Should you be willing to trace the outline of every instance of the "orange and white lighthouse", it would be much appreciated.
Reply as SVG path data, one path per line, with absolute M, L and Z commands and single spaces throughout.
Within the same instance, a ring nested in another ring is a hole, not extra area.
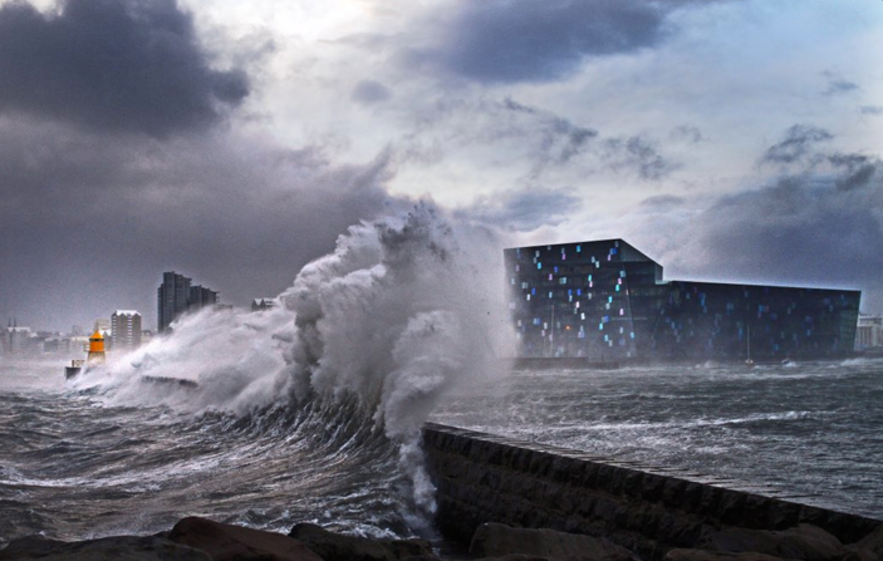
M 92 366 L 102 364 L 106 361 L 105 346 L 105 340 L 103 335 L 98 329 L 89 337 L 89 348 L 87 358 L 87 365 Z

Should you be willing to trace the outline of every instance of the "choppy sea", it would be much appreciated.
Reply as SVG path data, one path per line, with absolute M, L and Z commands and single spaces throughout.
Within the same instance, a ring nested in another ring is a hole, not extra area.
M 283 532 L 299 521 L 312 521 L 348 532 L 381 536 L 405 536 L 426 532 L 412 504 L 411 489 L 396 446 L 359 412 L 342 405 L 334 410 L 275 405 L 248 412 L 181 412 L 163 403 L 137 406 L 110 404 L 99 386 L 79 387 L 64 380 L 59 362 L 3 363 L 0 369 L 0 537 L 5 541 L 35 532 L 66 539 L 163 531 L 184 515 L 198 515 Z M 514 371 L 492 383 L 472 387 L 467 395 L 448 395 L 431 416 L 434 421 L 668 467 L 678 467 L 731 479 L 734 487 L 764 485 L 814 504 L 883 519 L 883 360 L 852 360 L 841 362 L 754 367 L 704 365 L 576 371 Z M 140 382 L 142 391 L 170 397 L 199 390 Z

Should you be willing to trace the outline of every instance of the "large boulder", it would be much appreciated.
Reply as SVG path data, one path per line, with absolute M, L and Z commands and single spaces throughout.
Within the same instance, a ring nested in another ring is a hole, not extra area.
M 75 542 L 66 542 L 53 540 L 39 536 L 27 536 L 13 541 L 0 552 L 0 560 L 20 560 L 39 559 L 43 561 L 67 561 L 73 559 L 81 561 L 212 561 L 211 557 L 204 551 L 180 544 L 159 536 L 140 537 L 136 536 L 120 536 Z
M 841 558 L 849 552 L 836 537 L 817 527 L 807 524 L 801 524 L 795 527 L 780 531 L 759 530 L 742 528 L 730 528 L 704 537 L 697 543 L 696 548 L 714 551 L 735 553 L 750 552 L 760 553 L 782 558 L 806 561 L 833 561 Z
M 864 538 L 848 547 L 849 549 L 860 552 L 866 552 L 875 555 L 877 559 L 883 560 L 883 523 L 876 530 Z
M 672 549 L 666 555 L 663 561 L 782 561 L 781 557 L 777 557 L 766 554 L 754 552 L 743 552 L 739 553 L 691 549 Z
M 169 539 L 174 542 L 203 550 L 208 553 L 213 561 L 322 561 L 322 559 L 302 543 L 285 535 L 216 522 L 198 517 L 188 517 L 179 521 L 169 533 Z
M 470 545 L 470 554 L 477 557 L 496 558 L 506 556 L 522 559 L 544 558 L 549 559 L 565 559 L 573 561 L 637 561 L 638 557 L 632 552 L 605 539 L 600 539 L 585 535 L 568 533 L 547 529 L 514 528 L 498 523 L 485 523 L 477 528 Z
M 325 561 L 395 561 L 409 557 L 418 557 L 429 558 L 433 557 L 430 544 L 424 540 L 415 539 L 407 540 L 378 540 L 360 537 L 337 534 L 329 531 L 315 524 L 303 523 L 294 526 L 288 535 L 302 542 Z

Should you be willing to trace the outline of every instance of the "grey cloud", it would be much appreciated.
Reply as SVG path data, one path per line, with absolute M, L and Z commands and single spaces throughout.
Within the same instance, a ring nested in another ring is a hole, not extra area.
M 691 144 L 696 144 L 705 140 L 701 132 L 697 127 L 689 125 L 683 125 L 675 128 L 669 134 L 670 139 L 674 141 L 685 142 Z
M 859 189 L 873 185 L 875 177 L 879 182 L 883 181 L 883 176 L 880 175 L 881 170 L 880 162 L 867 156 L 858 154 L 835 154 L 828 157 L 828 161 L 836 168 L 842 170 L 836 181 L 837 189 L 846 190 Z
M 683 197 L 672 195 L 660 195 L 658 196 L 649 197 L 640 202 L 640 206 L 660 210 L 673 208 L 681 206 L 687 203 L 687 199 Z
M 838 78 L 835 74 L 829 72 L 822 73 L 828 78 L 828 87 L 823 94 L 828 95 L 834 95 L 851 92 L 861 89 L 855 82 L 851 82 L 842 78 Z
M 459 99 L 443 98 L 415 120 L 414 129 L 398 143 L 396 153 L 402 161 L 418 161 L 422 163 L 436 163 L 452 150 L 480 147 L 499 146 L 504 156 L 498 156 L 497 161 L 511 162 L 513 169 L 526 169 L 518 180 L 531 184 L 540 183 L 546 175 L 566 169 L 577 170 L 582 176 L 602 170 L 610 170 L 619 173 L 635 173 L 644 180 L 659 180 L 678 168 L 679 164 L 664 157 L 651 139 L 640 136 L 604 138 L 597 130 L 574 122 L 548 110 L 523 104 L 508 96 L 500 101 L 486 99 L 474 103 Z
M 531 231 L 543 226 L 558 225 L 582 206 L 581 199 L 567 191 L 538 187 L 531 187 L 520 190 L 507 192 L 493 197 L 480 197 L 469 207 L 460 209 L 454 214 L 459 218 L 466 218 L 510 230 L 523 231 Z
M 193 129 L 202 129 L 219 121 L 225 109 L 240 104 L 249 92 L 248 78 L 240 70 L 220 71 L 211 69 L 209 58 L 198 44 L 191 15 L 181 11 L 174 0 L 65 0 L 57 13 L 41 13 L 24 1 L 0 6 L 0 108 L 2 112 L 17 111 L 86 125 L 95 130 L 115 132 L 138 132 L 159 137 Z
M 333 249 L 336 237 L 352 224 L 398 206 L 399 201 L 387 195 L 384 186 L 392 173 L 387 152 L 365 165 L 329 165 L 319 145 L 292 152 L 256 138 L 209 134 L 200 139 L 176 138 L 160 141 L 145 137 L 110 137 L 84 134 L 66 125 L 0 117 L 0 137 L 17 141 L 0 143 L 0 201 L 0 279 L 0 318 L 11 314 L 36 327 L 68 328 L 71 322 L 87 323 L 118 308 L 137 308 L 145 317 L 146 326 L 153 325 L 156 290 L 162 271 L 175 269 L 218 291 L 225 303 L 244 304 L 252 297 L 277 294 L 287 287 L 303 264 Z
M 644 225 L 650 236 L 670 239 L 669 251 L 660 259 L 668 265 L 667 278 L 699 277 L 728 282 L 735 281 L 828 287 L 857 288 L 863 290 L 863 308 L 873 311 L 883 311 L 883 291 L 878 284 L 883 272 L 883 255 L 878 249 L 883 246 L 883 163 L 877 158 L 854 154 L 831 157 L 832 169 L 816 172 L 811 166 L 793 175 L 785 175 L 758 189 L 722 197 L 705 209 L 686 214 L 681 222 L 668 226 L 664 237 L 654 223 Z
M 650 0 L 550 0 L 539 2 L 532 0 L 484 0 L 480 2 L 461 0 L 456 3 L 454 15 L 438 14 L 426 23 L 441 30 L 434 46 L 410 50 L 407 60 L 413 66 L 430 65 L 452 74 L 487 83 L 540 82 L 560 79 L 575 71 L 586 57 L 628 53 L 658 45 L 670 32 L 667 17 L 671 12 L 688 4 L 701 4 L 688 0 L 676 0 L 665 2 Z
M 550 164 L 564 164 L 584 150 L 587 146 L 588 142 L 598 136 L 598 132 L 593 129 L 576 125 L 570 121 L 555 115 L 519 103 L 510 98 L 506 98 L 501 105 L 504 110 L 516 113 L 523 113 L 533 117 L 540 124 L 539 131 L 541 137 L 539 145 L 540 153 L 546 155 L 535 164 L 534 175 L 538 174 L 540 170 Z
M 662 157 L 651 142 L 639 136 L 634 136 L 625 138 L 612 138 L 605 141 L 605 147 L 604 156 L 614 170 L 618 171 L 624 168 L 635 169 L 644 180 L 660 180 L 679 166 Z
M 807 125 L 797 124 L 788 129 L 785 139 L 769 148 L 764 155 L 761 161 L 763 163 L 777 163 L 788 164 L 796 162 L 808 154 L 812 146 L 817 143 L 830 140 L 834 138 L 829 132 L 823 129 Z
M 863 115 L 879 115 L 883 114 L 883 107 L 877 106 L 862 106 L 860 109 L 860 113 Z
M 391 92 L 382 84 L 373 80 L 363 80 L 356 84 L 352 92 L 351 99 L 359 103 L 367 105 L 373 104 L 387 100 L 391 97 Z

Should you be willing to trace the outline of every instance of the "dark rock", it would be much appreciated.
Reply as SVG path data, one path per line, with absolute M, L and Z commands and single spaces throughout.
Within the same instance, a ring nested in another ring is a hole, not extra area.
M 497 557 L 488 557 L 475 560 L 476 561 L 559 561 L 553 558 L 542 556 L 519 554 L 511 554 Z
M 321 561 L 321 558 L 299 541 L 285 535 L 216 522 L 198 517 L 183 518 L 176 524 L 169 535 L 169 540 L 206 551 L 214 561 Z
M 754 552 L 743 552 L 739 553 L 693 549 L 673 549 L 668 552 L 664 558 L 664 561 L 782 561 L 782 558 L 766 554 Z
M 637 556 L 632 552 L 607 540 L 579 534 L 573 534 L 547 529 L 512 528 L 503 524 L 487 523 L 480 526 L 475 532 L 470 547 L 470 553 L 477 557 L 495 557 L 521 555 L 528 557 L 557 558 L 572 560 L 637 561 Z
M 731 528 L 710 535 L 697 542 L 697 548 L 722 552 L 757 552 L 783 558 L 796 559 L 804 561 L 834 561 L 849 552 L 834 536 L 817 527 L 806 524 L 801 524 L 796 527 L 780 531 L 757 530 L 741 528 Z
M 36 536 L 29 536 L 12 541 L 7 547 L 0 552 L 0 560 L 20 560 L 39 559 L 43 561 L 65 561 L 73 559 L 80 561 L 115 561 L 119 560 L 134 561 L 213 561 L 207 552 L 160 537 L 119 536 L 76 542 L 64 542 Z
M 864 551 L 872 553 L 876 555 L 878 559 L 883 560 L 883 523 L 876 530 L 856 543 L 850 546 L 849 549 L 858 552 Z
M 315 524 L 301 523 L 293 527 L 289 536 L 302 542 L 325 561 L 395 561 L 409 557 L 433 557 L 430 544 L 424 540 L 415 539 L 409 540 L 376 540 L 367 538 L 343 535 L 330 532 Z

